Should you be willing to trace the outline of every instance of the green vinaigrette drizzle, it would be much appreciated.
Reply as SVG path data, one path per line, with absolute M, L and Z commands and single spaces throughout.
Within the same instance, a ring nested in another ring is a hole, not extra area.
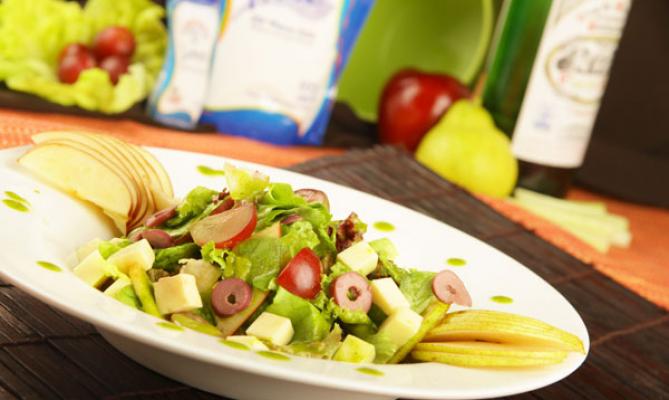
M 445 262 L 451 266 L 455 266 L 457 267 L 461 266 L 465 266 L 467 264 L 466 260 L 465 260 L 461 258 L 448 258 Z
M 25 199 L 19 195 L 14 192 L 10 191 L 5 191 L 4 193 L 7 198 L 12 199 L 19 202 L 29 205 L 29 202 Z
M 490 299 L 494 302 L 502 304 L 508 304 L 513 303 L 513 299 L 511 297 L 500 295 L 495 295 L 497 296 L 492 296 Z
M 43 268 L 53 272 L 59 272 L 63 270 L 58 266 L 52 263 L 45 261 L 37 261 L 37 265 Z
M 384 221 L 378 221 L 373 224 L 374 228 L 380 231 L 387 232 L 389 232 L 395 230 L 395 226 L 392 224 L 388 222 Z
M 246 351 L 250 350 L 248 346 L 242 343 L 224 339 L 219 342 L 233 349 Z
M 16 211 L 23 212 L 28 212 L 29 208 L 23 203 L 12 199 L 3 199 L 2 202 L 8 207 Z
M 384 374 L 383 372 L 376 369 L 365 367 L 361 367 L 356 369 L 357 372 L 369 375 L 376 376 L 383 376 Z
M 204 175 L 209 176 L 224 176 L 225 174 L 224 170 L 215 169 L 204 165 L 201 165 L 197 166 L 198 173 L 199 172 Z
M 258 351 L 257 354 L 263 357 L 274 360 L 279 361 L 289 361 L 290 357 L 280 353 L 269 351 Z
M 156 325 L 163 328 L 172 330 L 177 331 L 182 331 L 185 330 L 181 327 L 173 323 L 167 322 L 158 322 Z
M 28 212 L 30 209 L 30 205 L 29 201 L 24 198 L 16 193 L 11 191 L 5 191 L 4 194 L 6 198 L 1 201 L 8 207 L 16 211 L 23 212 Z

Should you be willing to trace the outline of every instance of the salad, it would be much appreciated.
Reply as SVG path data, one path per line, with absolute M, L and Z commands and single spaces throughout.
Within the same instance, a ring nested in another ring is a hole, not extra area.
M 125 304 L 176 324 L 256 350 L 272 350 L 303 356 L 351 362 L 395 363 L 403 361 L 428 332 L 442 321 L 451 303 L 470 306 L 471 299 L 462 281 L 449 269 L 438 273 L 402 268 L 394 262 L 398 252 L 389 238 L 365 241 L 366 224 L 353 212 L 344 220 L 335 220 L 329 210 L 329 200 L 324 192 L 313 189 L 294 189 L 289 184 L 270 182 L 267 176 L 226 164 L 224 169 L 227 186 L 224 190 L 196 186 L 176 205 L 159 211 L 125 236 L 104 241 L 95 239 L 78 249 L 74 273 L 88 284 Z

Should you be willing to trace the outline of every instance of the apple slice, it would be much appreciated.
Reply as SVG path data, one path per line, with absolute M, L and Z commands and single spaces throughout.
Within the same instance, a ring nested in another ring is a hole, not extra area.
M 165 209 L 175 204 L 171 183 L 166 173 L 164 173 L 164 177 L 169 185 L 167 189 L 163 187 L 163 177 L 157 172 L 155 167 L 148 161 L 140 147 L 123 141 L 112 136 L 104 135 L 100 135 L 100 139 L 108 142 L 114 145 L 122 152 L 132 156 L 137 162 L 148 178 L 146 182 L 148 191 L 152 194 L 156 209 Z M 160 163 L 154 159 L 160 170 L 165 171 Z
M 231 248 L 251 236 L 255 228 L 257 221 L 256 209 L 254 203 L 245 203 L 240 206 L 215 215 L 211 215 L 199 221 L 193 225 L 190 232 L 194 242 L 200 246 L 203 246 L 212 240 L 217 248 Z
M 136 177 L 141 188 L 142 194 L 142 198 L 146 206 L 143 213 L 138 214 L 132 224 L 132 228 L 142 225 L 145 220 L 157 210 L 156 204 L 151 187 L 151 177 L 144 167 L 142 159 L 132 152 L 128 151 L 121 141 L 113 140 L 110 136 L 100 135 L 92 135 L 94 140 L 102 145 L 110 147 L 117 154 L 125 160 L 131 174 Z
M 90 202 L 100 207 L 107 212 L 120 216 L 128 216 L 133 204 L 134 190 L 121 175 L 117 169 L 111 168 L 108 164 L 93 153 L 76 147 L 58 143 L 43 143 L 32 148 L 18 159 L 19 164 L 53 185 L 82 199 Z
M 131 161 L 114 147 L 99 140 L 98 135 L 75 132 L 59 131 L 51 131 L 49 132 L 43 132 L 32 136 L 33 141 L 38 144 L 48 142 L 58 142 L 68 144 L 76 143 L 87 148 L 89 150 L 97 153 L 101 157 L 106 159 L 125 176 L 130 180 L 135 188 L 136 197 L 135 201 L 135 205 L 128 215 L 128 220 L 126 228 L 126 233 L 138 225 L 144 216 L 153 212 L 153 204 L 147 204 L 150 194 L 145 186 L 144 181 L 133 165 Z
M 162 187 L 164 193 L 170 197 L 173 197 L 174 195 L 172 184 L 168 174 L 162 165 L 155 157 L 155 156 L 143 148 L 139 146 L 133 146 L 137 151 L 141 153 L 150 166 L 151 165 L 158 176 L 160 183 L 160 187 Z
M 107 167 L 115 172 L 124 182 L 130 190 L 132 198 L 132 205 L 127 214 L 119 214 L 109 210 L 104 210 L 106 215 L 110 217 L 121 233 L 125 233 L 132 220 L 134 215 L 138 212 L 138 208 L 141 207 L 139 197 L 138 189 L 131 177 L 127 176 L 117 161 L 106 152 L 97 146 L 91 146 L 77 141 L 64 139 L 55 139 L 42 141 L 45 137 L 37 138 L 37 144 L 60 144 L 78 149 L 88 153 L 95 157 Z
M 417 344 L 411 354 L 413 358 L 420 361 L 437 362 L 466 367 L 520 367 L 539 366 L 555 364 L 563 361 L 567 355 L 566 351 L 546 349 L 542 347 L 480 342 L 446 342 L 444 343 L 421 343 Z

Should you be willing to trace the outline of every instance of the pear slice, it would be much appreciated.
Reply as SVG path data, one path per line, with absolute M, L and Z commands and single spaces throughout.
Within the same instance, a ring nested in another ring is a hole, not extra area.
M 57 142 L 69 144 L 76 143 L 87 148 L 91 151 L 98 153 L 101 157 L 105 158 L 126 177 L 132 181 L 136 193 L 135 206 L 129 213 L 125 232 L 129 231 L 141 222 L 143 217 L 153 212 L 152 200 L 144 182 L 145 180 L 138 173 L 138 167 L 133 165 L 132 161 L 114 147 L 98 139 L 99 135 L 76 132 L 60 131 L 51 131 L 49 132 L 43 132 L 32 136 L 32 140 L 38 144 L 48 142 Z
M 251 302 L 247 308 L 231 316 L 227 317 L 217 318 L 217 327 L 221 332 L 224 338 L 225 337 L 232 335 L 248 320 L 263 303 L 270 292 L 264 292 L 254 288 L 253 290 Z
M 504 312 L 481 310 L 466 310 L 448 314 L 444 319 L 441 324 L 430 331 L 424 338 L 423 342 L 481 341 L 511 344 L 541 346 L 548 349 L 585 353 L 582 341 L 576 336 L 544 322 L 532 318 Z
M 79 198 L 90 202 L 100 207 L 107 212 L 114 215 L 127 217 L 134 204 L 135 190 L 121 174 L 107 162 L 94 153 L 77 147 L 59 143 L 44 143 L 35 146 L 19 158 L 18 163 L 36 175 L 53 185 Z
M 520 345 L 478 342 L 446 342 L 442 343 L 418 343 L 410 355 L 417 361 L 437 362 L 466 367 L 524 367 L 550 365 L 562 362 L 567 356 L 567 352 L 559 350 L 548 350 L 542 347 Z
M 388 362 L 390 364 L 395 364 L 401 362 L 411 351 L 418 343 L 422 341 L 426 334 L 439 324 L 448 311 L 450 305 L 437 300 L 434 300 L 423 313 L 423 320 L 420 328 L 416 334 L 406 343 L 398 349 Z

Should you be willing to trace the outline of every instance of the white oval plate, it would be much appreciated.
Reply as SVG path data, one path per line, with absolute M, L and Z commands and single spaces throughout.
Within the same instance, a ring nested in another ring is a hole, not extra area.
M 96 326 L 112 345 L 142 364 L 175 379 L 212 392 L 233 397 L 277 399 L 289 394 L 294 399 L 388 398 L 453 399 L 487 398 L 515 394 L 543 387 L 567 376 L 583 363 L 585 356 L 573 353 L 561 364 L 540 368 L 508 369 L 468 369 L 433 363 L 402 365 L 368 365 L 381 373 L 377 376 L 358 372 L 359 365 L 290 356 L 288 361 L 270 360 L 256 353 L 228 348 L 215 338 L 190 331 L 177 331 L 161 327 L 158 319 L 134 310 L 87 286 L 68 271 L 74 250 L 94 237 L 109 238 L 113 236 L 111 225 L 93 208 L 39 181 L 18 166 L 15 159 L 28 148 L 24 147 L 0 151 L 0 196 L 11 190 L 30 201 L 31 209 L 28 213 L 16 212 L 0 202 L 0 271 L 3 277 L 46 303 Z M 589 344 L 588 332 L 579 315 L 560 293 L 524 266 L 490 246 L 443 223 L 398 205 L 352 189 L 310 177 L 278 169 L 232 160 L 237 165 L 266 172 L 274 182 L 289 182 L 296 188 L 305 187 L 321 189 L 329 195 L 334 218 L 344 218 L 353 210 L 370 225 L 366 238 L 390 237 L 400 252 L 399 265 L 435 271 L 453 268 L 465 282 L 472 296 L 475 308 L 507 311 L 540 319 L 579 336 L 588 350 Z M 197 184 L 220 189 L 225 183 L 223 177 L 204 176 L 195 169 L 199 164 L 221 169 L 226 158 L 162 149 L 150 149 L 165 166 L 172 179 L 177 195 L 183 195 Z M 377 231 L 371 226 L 374 221 L 389 221 L 397 228 L 388 233 Z M 453 256 L 468 261 L 464 267 L 449 267 L 445 261 Z M 37 261 L 47 261 L 62 267 L 61 273 L 39 267 Z M 513 297 L 513 304 L 498 304 L 489 299 L 496 295 Z

